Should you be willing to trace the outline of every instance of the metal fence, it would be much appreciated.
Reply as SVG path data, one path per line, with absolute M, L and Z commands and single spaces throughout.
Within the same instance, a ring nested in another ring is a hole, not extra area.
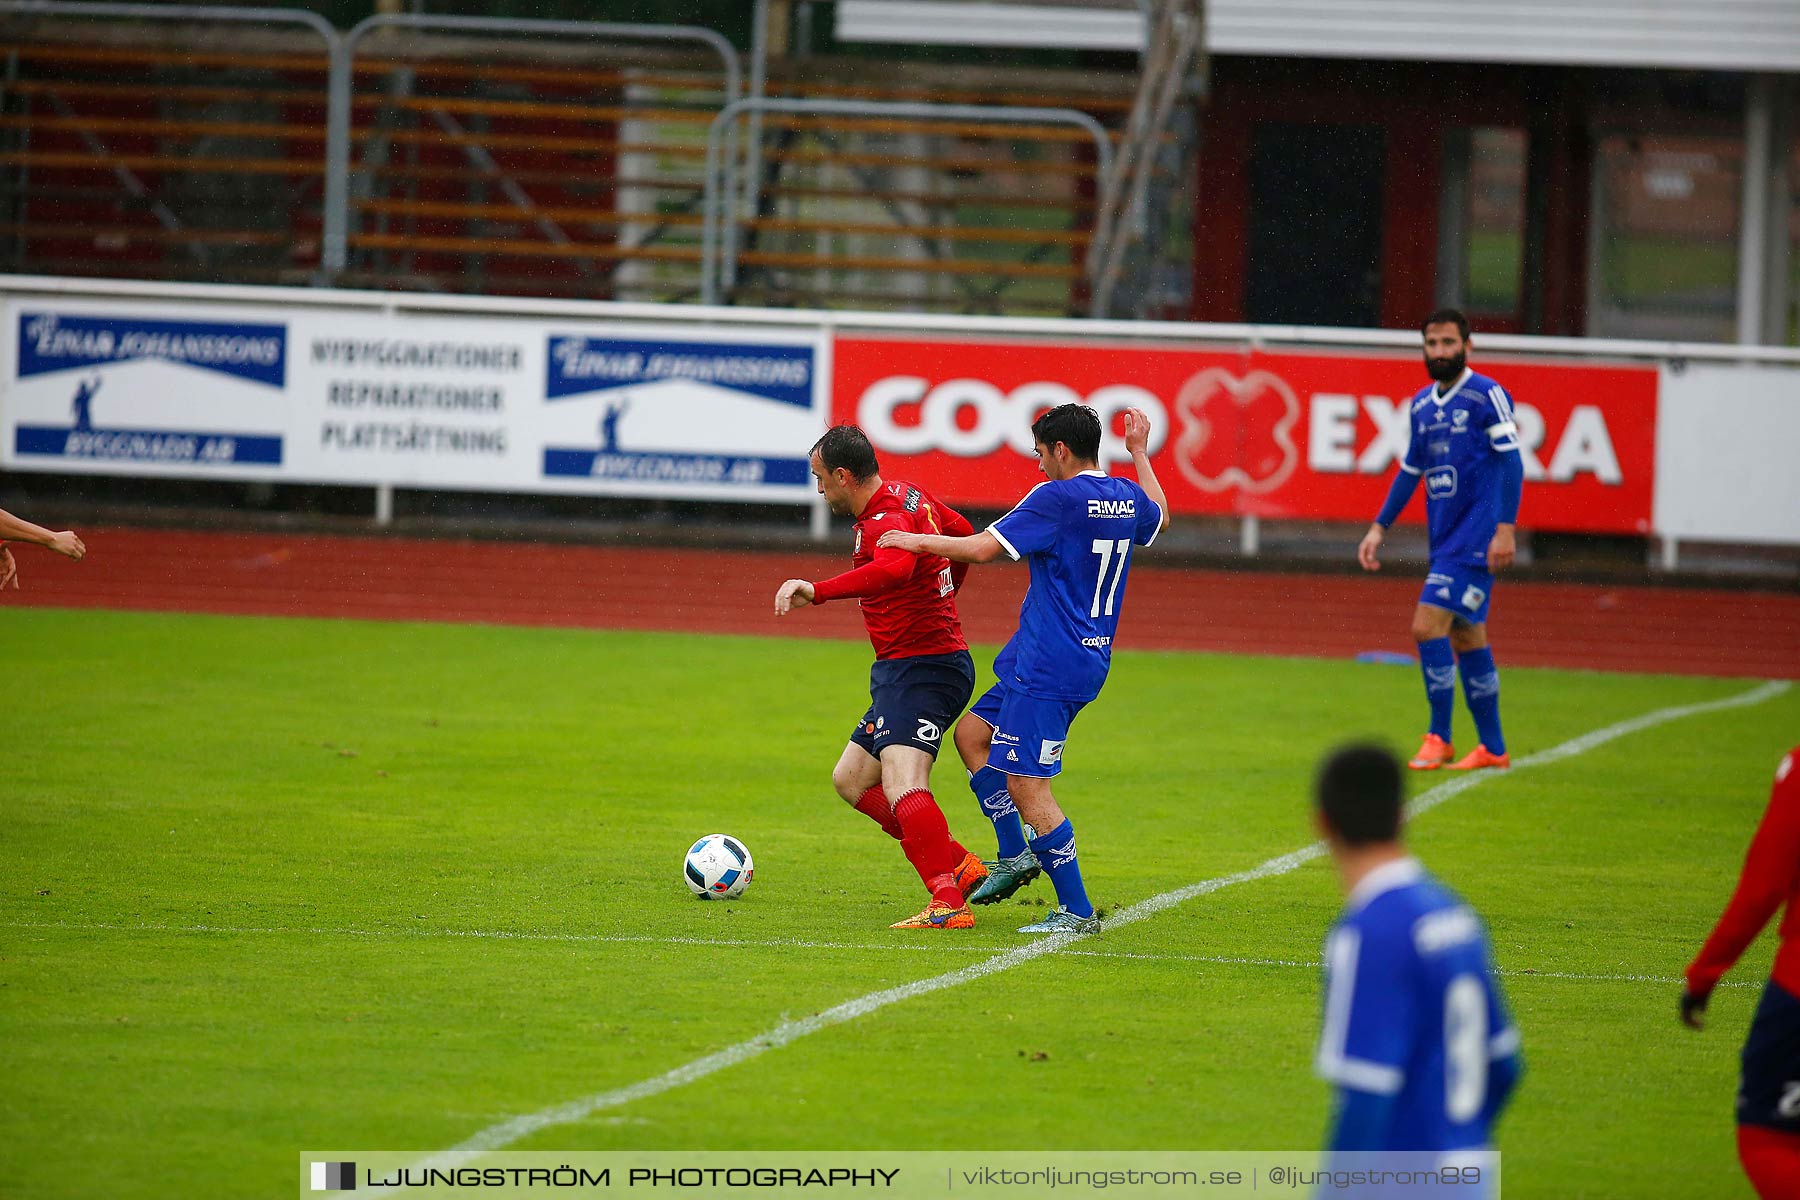
M 305 282 L 331 270 L 320 235 L 342 206 L 343 172 L 331 170 L 325 83 L 343 69 L 338 31 L 314 14 L 300 11 L 187 5 L 83 4 L 33 0 L 0 0 L 0 30 L 18 34 L 0 39 L 0 154 L 0 260 L 17 269 L 261 282 Z M 149 22 L 130 35 L 109 21 Z
M 313 13 L 279 9 L 35 0 L 0 0 L 0 270 L 241 283 L 315 284 L 660 302 L 700 299 L 1046 315 L 1084 312 L 1096 191 L 1118 136 L 1081 105 L 1119 119 L 1130 82 L 1062 104 L 1049 86 L 995 96 L 949 89 L 942 104 L 915 82 L 776 78 L 759 54 L 749 92 L 739 55 L 722 35 L 705 27 L 443 16 L 376 15 L 342 34 Z

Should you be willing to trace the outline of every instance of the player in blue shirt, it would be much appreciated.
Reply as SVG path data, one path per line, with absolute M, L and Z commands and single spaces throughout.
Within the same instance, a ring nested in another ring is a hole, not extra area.
M 1325 1002 L 1316 1069 L 1338 1089 L 1328 1148 L 1332 1152 L 1434 1152 L 1440 1165 L 1480 1161 L 1458 1153 L 1489 1150 L 1492 1128 L 1521 1075 L 1520 1041 L 1495 976 L 1489 942 L 1480 918 L 1460 898 L 1426 873 L 1401 843 L 1402 777 L 1398 761 L 1381 747 L 1353 744 L 1329 756 L 1317 780 L 1317 822 L 1340 876 L 1347 903 L 1325 942 Z M 1493 1189 L 1461 1188 L 1447 1193 L 1467 1197 L 1492 1194 Z
M 1357 549 L 1364 570 L 1379 571 L 1378 551 L 1385 531 L 1403 511 L 1421 478 L 1425 481 L 1430 565 L 1412 622 L 1430 713 L 1430 729 L 1409 765 L 1412 769 L 1509 767 L 1510 763 L 1499 716 L 1499 683 L 1485 625 L 1495 574 L 1513 564 L 1523 472 L 1511 399 L 1498 383 L 1467 368 L 1468 324 L 1462 313 L 1447 308 L 1432 313 L 1423 324 L 1425 366 L 1434 381 L 1412 397 L 1409 446 L 1381 510 Z M 1476 750 L 1456 761 L 1451 734 L 1458 672 L 1480 741 Z
M 960 562 L 986 563 L 1002 555 L 1027 561 L 1031 575 L 1017 630 L 993 663 L 997 682 L 958 722 L 955 741 L 972 773 L 971 787 L 995 826 L 1000 853 L 987 881 L 970 896 L 971 903 L 994 903 L 1044 870 L 1050 875 L 1060 907 L 1044 919 L 1020 928 L 1026 933 L 1085 933 L 1097 931 L 1100 923 L 1080 877 L 1073 827 L 1054 799 L 1050 781 L 1059 774 L 1070 727 L 1080 710 L 1099 695 L 1108 674 L 1133 546 L 1148 546 L 1168 523 L 1167 502 L 1148 459 L 1149 418 L 1136 408 L 1125 413 L 1125 439 L 1139 482 L 1108 476 L 1097 468 L 1102 425 L 1094 409 L 1071 402 L 1045 412 L 1031 426 L 1040 469 L 1047 478 L 985 531 L 961 538 L 889 532 L 878 543 Z

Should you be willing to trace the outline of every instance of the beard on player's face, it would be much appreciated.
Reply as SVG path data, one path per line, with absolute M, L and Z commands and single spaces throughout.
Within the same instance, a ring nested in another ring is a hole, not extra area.
M 1462 373 L 1466 366 L 1466 351 L 1458 351 L 1455 355 L 1447 357 L 1434 357 L 1427 352 L 1424 361 L 1428 375 L 1435 381 L 1441 383 L 1450 383 L 1455 381 Z

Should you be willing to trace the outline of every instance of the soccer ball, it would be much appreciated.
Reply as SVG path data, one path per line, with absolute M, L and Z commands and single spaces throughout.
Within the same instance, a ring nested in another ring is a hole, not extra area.
M 684 878 L 689 888 L 698 899 L 735 899 L 744 893 L 753 878 L 754 868 L 750 853 L 741 841 L 724 834 L 709 834 L 697 841 L 687 853 L 684 865 Z

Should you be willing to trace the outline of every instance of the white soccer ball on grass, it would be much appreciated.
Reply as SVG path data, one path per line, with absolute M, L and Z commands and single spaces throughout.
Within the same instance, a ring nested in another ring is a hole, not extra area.
M 684 865 L 684 878 L 689 888 L 699 900 L 734 899 L 742 895 L 754 876 L 753 858 L 742 842 L 725 834 L 709 834 L 697 841 L 687 853 Z

